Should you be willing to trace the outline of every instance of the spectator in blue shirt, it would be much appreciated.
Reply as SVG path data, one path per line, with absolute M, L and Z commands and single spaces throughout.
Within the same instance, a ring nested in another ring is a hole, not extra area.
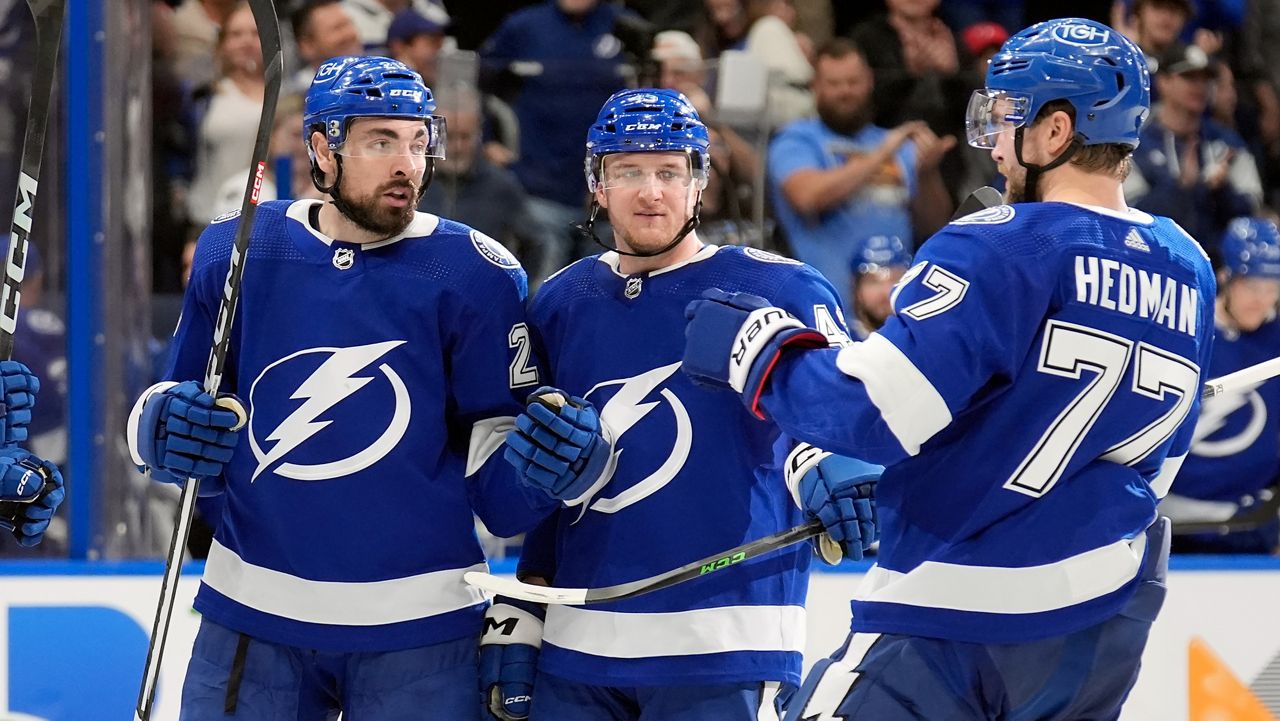
M 785 127 L 770 144 L 768 160 L 769 187 L 777 216 L 796 257 L 820 270 L 842 292 L 847 310 L 853 311 L 847 279 L 852 256 L 867 238 L 877 236 L 899 237 L 905 241 L 926 236 L 945 223 L 953 204 L 938 170 L 940 160 L 957 143 L 953 136 L 937 137 L 923 121 L 910 121 L 889 130 L 872 124 L 873 73 L 861 52 L 851 41 L 837 38 L 817 51 L 813 88 L 818 117 L 800 120 Z
M 1199 46 L 1178 44 L 1159 58 L 1155 82 L 1161 98 L 1140 133 L 1140 145 L 1133 153 L 1133 168 L 1123 188 L 1133 207 L 1172 218 L 1193 236 L 1204 239 L 1219 239 L 1231 218 L 1252 214 L 1259 206 L 1263 191 L 1256 163 L 1240 136 L 1205 116 L 1214 69 L 1211 60 Z
M 611 94 L 627 85 L 631 58 L 648 52 L 649 37 L 630 53 L 622 38 L 634 38 L 627 30 L 644 23 L 637 16 L 601 0 L 550 0 L 543 4 L 518 11 L 509 16 L 481 48 L 484 74 L 514 76 L 520 81 L 512 102 L 519 124 L 521 151 L 511 167 L 529 195 L 524 226 L 536 245 L 538 258 L 526 263 L 532 281 L 537 282 L 567 264 L 572 258 L 576 235 L 570 225 L 584 218 L 586 199 L 581 142 L 599 107 Z

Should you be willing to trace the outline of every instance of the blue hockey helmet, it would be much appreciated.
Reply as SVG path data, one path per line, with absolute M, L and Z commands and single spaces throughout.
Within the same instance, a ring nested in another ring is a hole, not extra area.
M 851 270 L 859 275 L 883 269 L 898 267 L 905 269 L 911 265 L 911 255 L 900 237 L 893 235 L 877 235 L 866 238 L 861 244 L 851 260 Z
M 601 184 L 602 159 L 607 155 L 615 153 L 648 152 L 683 152 L 688 155 L 693 178 L 699 189 L 705 188 L 710 167 L 708 130 L 691 103 L 682 93 L 668 89 L 643 88 L 618 91 L 605 102 L 587 134 L 585 171 L 589 189 L 594 192 Z
M 1114 29 L 1088 19 L 1064 18 L 1038 23 L 1011 36 L 989 63 L 984 89 L 973 92 L 966 118 L 968 142 L 978 148 L 992 148 L 999 132 L 1031 123 L 1046 103 L 1059 99 L 1069 101 L 1076 111 L 1075 130 L 1082 145 L 1120 144 L 1135 148 L 1139 145 L 1139 130 L 1150 111 L 1150 78 L 1144 54 L 1133 42 Z
M 1241 275 L 1266 278 L 1280 279 L 1280 232 L 1272 221 L 1254 217 L 1238 217 L 1229 224 L 1220 242 L 1220 251 L 1224 266 L 1232 276 Z
M 362 117 L 381 117 L 422 120 L 428 128 L 426 157 L 444 158 L 446 143 L 444 118 L 433 114 L 436 108 L 434 97 L 419 74 L 400 61 L 378 56 L 343 56 L 333 58 L 321 64 L 305 97 L 304 114 L 304 140 L 314 162 L 315 154 L 311 144 L 311 132 L 318 131 L 325 135 L 330 149 L 337 151 L 344 143 L 351 120 Z

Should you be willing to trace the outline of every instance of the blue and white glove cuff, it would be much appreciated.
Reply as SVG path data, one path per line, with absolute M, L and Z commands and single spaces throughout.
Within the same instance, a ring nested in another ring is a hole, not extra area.
M 768 307 L 757 309 L 751 312 L 741 326 L 733 342 L 729 363 L 729 384 L 738 394 L 743 392 L 755 362 L 762 351 L 778 333 L 790 329 L 806 329 L 804 324 L 781 308 Z
M 807 510 L 800 496 L 800 482 L 808 472 L 817 467 L 825 458 L 830 457 L 832 453 L 807 443 L 799 442 L 787 456 L 784 466 L 784 479 L 793 501 L 800 510 Z
M 485 615 L 484 630 L 479 645 L 510 645 L 521 644 L 541 648 L 543 632 L 543 621 L 528 611 L 506 603 L 496 603 L 487 610 Z
M 155 384 L 142 393 L 132 408 L 127 420 L 126 434 L 129 453 L 134 464 L 141 469 L 145 469 L 147 464 L 142 458 L 139 447 L 138 429 L 145 404 L 154 395 L 180 384 L 175 381 L 163 381 Z

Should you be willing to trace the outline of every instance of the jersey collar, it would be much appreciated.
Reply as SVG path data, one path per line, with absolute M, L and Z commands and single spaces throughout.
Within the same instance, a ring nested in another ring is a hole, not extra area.
M 1112 209 L 1094 205 L 1079 203 L 1066 203 L 1095 213 L 1137 224 L 1146 225 L 1150 225 L 1155 222 L 1153 216 L 1143 211 L 1130 207 L 1127 211 L 1123 212 L 1116 211 Z
M 377 242 L 362 244 L 361 248 L 366 250 L 384 247 L 406 238 L 422 237 L 431 235 L 439 225 L 439 216 L 417 211 L 414 218 L 403 232 L 395 236 Z M 308 217 L 312 208 L 325 201 L 315 199 L 305 199 L 292 202 L 285 213 L 287 217 L 295 221 L 312 236 L 320 241 L 326 246 L 331 246 L 335 240 L 312 227 Z
M 718 251 L 719 247 L 713 244 L 706 244 L 694 255 L 680 262 L 648 272 L 647 276 L 652 277 L 679 269 L 693 263 L 699 262 L 711 257 Z M 617 277 L 624 278 L 629 277 L 620 271 L 620 255 L 614 251 L 609 251 L 599 255 L 599 260 L 607 265 Z

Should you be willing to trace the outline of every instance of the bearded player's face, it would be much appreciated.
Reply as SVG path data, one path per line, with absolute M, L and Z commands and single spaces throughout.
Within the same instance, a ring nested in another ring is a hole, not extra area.
M 337 154 L 342 156 L 343 168 L 335 194 L 343 199 L 343 211 L 353 223 L 370 232 L 387 237 L 401 234 L 413 219 L 423 186 L 423 181 L 429 158 L 425 156 L 427 146 L 426 127 L 422 121 L 379 118 L 362 118 L 351 122 L 345 142 Z

